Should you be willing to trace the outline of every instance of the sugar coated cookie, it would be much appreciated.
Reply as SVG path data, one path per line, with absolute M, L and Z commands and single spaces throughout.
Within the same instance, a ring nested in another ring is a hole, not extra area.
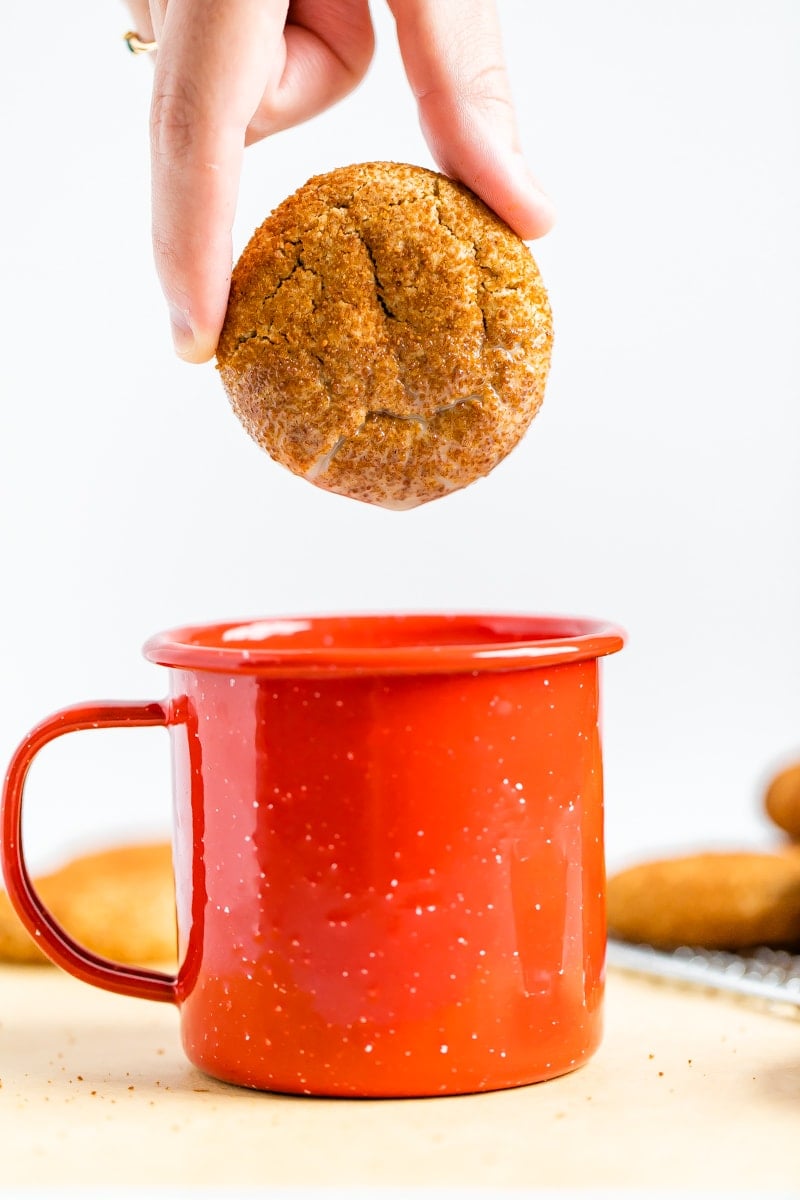
M 167 843 L 125 846 L 90 854 L 77 858 L 59 870 L 34 881 L 35 888 L 58 922 L 82 946 L 100 955 L 125 964 L 164 963 L 174 961 L 176 954 L 176 923 L 171 848 Z M 0 892 L 0 962 L 42 963 L 47 961 L 20 921 L 5 894 Z
M 795 840 L 800 842 L 800 762 L 787 766 L 773 777 L 766 791 L 764 799 L 766 812 L 772 820 L 776 824 Z
M 684 945 L 736 951 L 757 946 L 800 946 L 800 849 L 774 853 L 742 852 L 705 853 L 640 864 L 611 877 L 608 883 L 608 919 L 610 932 L 624 940 L 649 944 L 662 949 L 673 949 Z
M 552 325 L 547 295 L 534 259 L 524 242 L 467 188 L 425 168 L 388 163 L 348 166 L 314 178 L 279 206 L 255 233 L 234 269 L 227 316 L 217 350 L 218 369 L 233 407 L 248 432 L 277 462 L 320 487 L 388 508 L 410 508 L 461 488 L 491 471 L 519 441 L 541 405 L 551 355 Z

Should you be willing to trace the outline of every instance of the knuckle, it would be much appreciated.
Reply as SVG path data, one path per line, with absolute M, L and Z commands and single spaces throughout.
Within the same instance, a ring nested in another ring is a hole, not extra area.
M 173 160 L 187 157 L 192 145 L 198 110 L 196 91 L 191 82 L 186 80 L 159 87 L 154 91 L 150 117 L 151 142 L 153 153 L 156 157 Z
M 178 256 L 174 241 L 166 232 L 154 227 L 152 235 L 153 252 L 159 274 L 171 277 L 175 274 L 178 266 Z
M 487 108 L 501 108 L 507 111 L 512 110 L 512 101 L 510 95 L 506 71 L 502 64 L 489 64 L 470 74 L 462 83 L 462 92 L 469 100 Z

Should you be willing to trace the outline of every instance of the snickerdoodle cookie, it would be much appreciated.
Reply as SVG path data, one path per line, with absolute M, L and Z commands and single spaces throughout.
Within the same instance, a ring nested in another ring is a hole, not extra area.
M 766 814 L 795 841 L 800 841 L 800 762 L 795 762 L 781 770 L 771 781 L 766 791 L 764 799 Z
M 459 489 L 491 471 L 518 442 L 541 405 L 550 361 L 552 326 L 547 295 L 534 259 L 523 241 L 465 187 L 427 169 L 389 162 L 348 166 L 314 178 L 281 204 L 255 233 L 234 269 L 227 317 L 217 350 L 218 366 L 233 408 L 250 434 L 278 463 L 325 489 L 389 508 L 409 508 Z
M 36 891 L 62 927 L 82 946 L 102 956 L 127 964 L 164 963 L 174 961 L 176 954 L 175 896 L 170 845 L 165 842 L 117 847 L 76 858 L 58 870 L 34 881 Z M 0 891 L 0 962 L 42 963 L 47 961 L 33 938 L 29 935 L 14 911 L 7 896 Z
M 608 923 L 611 934 L 629 941 L 645 943 L 668 950 L 684 945 L 736 951 L 761 945 L 800 947 L 800 850 L 795 848 L 770 853 L 752 852 L 708 852 L 639 864 L 613 875 L 608 882 Z

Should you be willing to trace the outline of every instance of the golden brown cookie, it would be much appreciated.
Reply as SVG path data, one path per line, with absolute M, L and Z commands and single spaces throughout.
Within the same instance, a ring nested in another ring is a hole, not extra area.
M 87 855 L 71 862 L 56 872 L 34 881 L 37 892 L 61 925 L 80 945 L 103 956 L 125 964 L 163 963 L 173 961 L 176 955 L 175 901 L 170 845 L 160 844 L 126 846 Z M 43 963 L 47 960 L 24 928 L 5 894 L 0 892 L 0 962 Z
M 763 945 L 779 947 L 800 945 L 800 851 L 790 850 L 777 853 L 707 853 L 641 864 L 623 871 L 608 880 L 608 930 L 613 936 L 669 950 L 684 945 L 716 949 L 737 950 Z
M 787 767 L 776 775 L 767 788 L 764 800 L 766 812 L 772 820 L 777 825 L 794 839 L 800 842 L 800 762 Z
M 552 325 L 548 299 L 537 267 L 525 243 L 469 190 L 439 174 L 415 166 L 375 163 L 346 167 L 315 177 L 280 205 L 255 233 L 234 269 L 227 316 L 217 350 L 218 369 L 234 409 L 250 435 L 278 462 L 322 488 L 391 508 L 408 508 L 455 491 L 492 470 L 518 442 L 541 405 L 551 355 Z

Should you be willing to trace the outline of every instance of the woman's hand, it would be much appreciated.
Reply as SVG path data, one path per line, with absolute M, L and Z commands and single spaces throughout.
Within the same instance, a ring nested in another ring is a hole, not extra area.
M 189 362 L 205 362 L 213 356 L 226 311 L 232 261 L 231 236 L 244 146 L 310 118 L 345 96 L 365 76 L 375 44 L 367 0 L 149 0 L 128 0 L 139 37 L 158 40 L 151 117 L 154 255 L 170 312 L 176 352 Z M 520 149 L 493 0 L 387 0 L 396 21 L 399 44 L 408 79 L 418 103 L 421 127 L 440 170 L 468 185 L 525 239 L 546 233 L 553 221 L 552 207 L 527 170 Z

